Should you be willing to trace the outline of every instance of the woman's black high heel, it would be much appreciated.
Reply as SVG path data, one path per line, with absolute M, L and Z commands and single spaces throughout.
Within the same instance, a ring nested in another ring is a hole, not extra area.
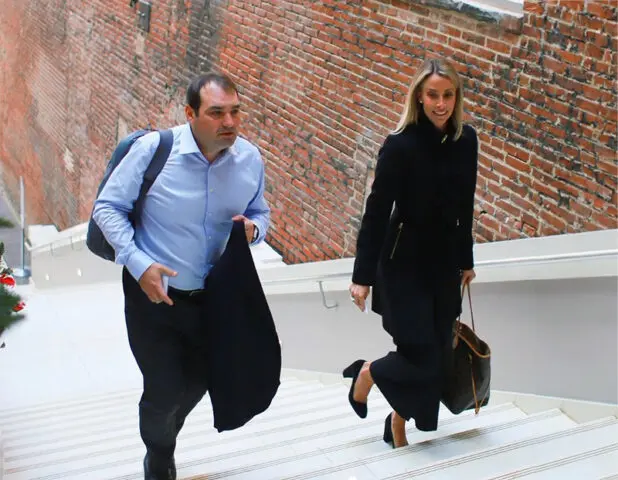
M 356 381 L 363 366 L 366 360 L 359 359 L 353 363 L 343 370 L 343 378 L 352 378 L 352 382 L 348 396 L 349 402 L 356 414 L 361 418 L 366 418 L 367 414 L 367 404 L 355 401 L 353 397 Z
M 392 413 L 389 413 L 385 420 L 383 438 L 384 442 L 388 444 L 390 443 L 391 444 L 393 448 L 395 448 L 392 430 Z

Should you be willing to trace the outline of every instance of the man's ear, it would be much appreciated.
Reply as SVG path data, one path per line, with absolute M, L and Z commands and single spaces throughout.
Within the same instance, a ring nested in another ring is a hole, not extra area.
M 192 121 L 190 120 L 194 120 L 197 116 L 196 112 L 193 109 L 190 105 L 186 105 L 185 108 L 185 113 L 187 120 Z

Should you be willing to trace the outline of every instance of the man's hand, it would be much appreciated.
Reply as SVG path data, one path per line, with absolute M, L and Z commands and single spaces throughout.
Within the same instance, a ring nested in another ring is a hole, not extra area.
M 243 221 L 244 223 L 245 232 L 248 243 L 252 243 L 255 229 L 255 223 L 243 215 L 237 215 L 232 218 L 233 221 Z
M 150 301 L 157 304 L 163 302 L 171 306 L 173 305 L 173 301 L 171 299 L 166 293 L 163 287 L 162 275 L 165 275 L 171 277 L 175 277 L 178 273 L 165 266 L 158 263 L 153 263 L 142 275 L 139 280 L 139 285 L 148 297 Z
M 476 276 L 474 269 L 469 269 L 471 270 L 463 270 L 461 280 L 462 285 L 469 285 Z

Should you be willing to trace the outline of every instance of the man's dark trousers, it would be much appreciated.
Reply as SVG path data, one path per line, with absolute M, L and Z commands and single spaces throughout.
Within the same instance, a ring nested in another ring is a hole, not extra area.
M 173 456 L 176 444 L 176 438 L 187 416 L 207 392 L 204 311 L 204 299 L 202 295 L 187 296 L 169 293 L 175 305 L 169 306 L 164 303 L 156 304 L 150 301 L 139 285 L 125 268 L 123 272 L 123 287 L 125 299 L 125 314 L 130 347 L 143 376 L 143 392 L 139 405 L 140 433 L 154 468 L 165 468 Z

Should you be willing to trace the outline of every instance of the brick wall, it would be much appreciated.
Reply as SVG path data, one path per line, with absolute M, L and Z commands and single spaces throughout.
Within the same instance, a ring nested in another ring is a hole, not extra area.
M 387 132 L 395 126 L 411 74 L 427 55 L 445 55 L 453 60 L 465 81 L 467 120 L 477 128 L 481 141 L 476 233 L 478 242 L 616 228 L 616 124 L 617 9 L 608 1 L 577 1 L 525 2 L 523 19 L 496 16 L 471 8 L 461 13 L 450 0 L 332 0 L 316 2 L 239 0 L 161 0 L 153 3 L 151 32 L 143 35 L 135 26 L 136 13 L 127 0 L 74 1 L 5 0 L 0 18 L 0 88 L 9 94 L 0 99 L 0 152 L 6 185 L 14 200 L 18 175 L 26 176 L 30 223 L 53 222 L 63 228 L 87 219 L 104 164 L 119 135 L 147 124 L 163 127 L 183 121 L 183 96 L 188 77 L 214 66 L 230 73 L 240 85 L 245 105 L 245 134 L 260 146 L 267 164 L 268 198 L 273 208 L 273 226 L 268 241 L 291 262 L 353 256 L 355 238 L 375 164 L 375 155 Z

